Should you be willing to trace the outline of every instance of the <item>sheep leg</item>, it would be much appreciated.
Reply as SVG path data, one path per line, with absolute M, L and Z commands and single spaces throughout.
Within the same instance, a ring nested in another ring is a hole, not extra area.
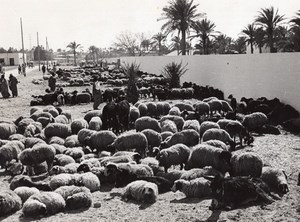
M 168 171 L 168 167 L 165 166 L 164 169 L 165 169 L 165 173 L 169 172 Z
M 180 166 L 180 170 L 183 170 L 183 163 L 181 163 Z

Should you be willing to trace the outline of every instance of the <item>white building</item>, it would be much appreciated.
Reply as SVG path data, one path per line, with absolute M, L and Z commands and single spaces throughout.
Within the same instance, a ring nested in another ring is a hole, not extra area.
M 23 55 L 22 53 L 0 53 L 0 64 L 4 64 L 6 66 L 13 66 L 18 65 L 23 63 Z M 25 59 L 24 60 L 26 62 L 27 62 L 26 58 L 26 54 L 24 54 Z

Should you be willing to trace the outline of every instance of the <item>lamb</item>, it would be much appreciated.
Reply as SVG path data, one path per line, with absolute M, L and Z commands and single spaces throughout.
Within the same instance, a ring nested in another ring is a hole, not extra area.
M 210 181 L 201 177 L 199 178 L 197 178 L 190 181 L 187 181 L 182 179 L 175 181 L 173 187 L 172 186 L 172 191 L 175 192 L 179 190 L 185 194 L 187 198 L 202 198 L 206 197 L 207 198 L 211 196 Z
M 265 166 L 267 167 L 263 167 L 262 170 L 261 179 L 272 189 L 283 194 L 285 194 L 290 191 L 289 190 L 287 180 L 287 176 L 284 170 L 279 169 Z
M 122 199 L 125 201 L 127 201 L 131 199 L 133 199 L 139 202 L 152 203 L 156 202 L 156 201 L 158 194 L 158 188 L 156 184 L 149 182 L 141 180 L 137 180 L 137 181 L 132 182 L 126 186 L 122 195 Z
M 168 114 L 171 115 L 180 116 L 181 112 L 179 108 L 175 106 L 170 109 Z
M 15 192 L 7 190 L 5 190 L 0 192 L 0 217 L 6 216 L 6 215 L 14 213 L 22 208 L 22 201 L 21 199 Z
M 165 120 L 160 123 L 161 127 L 161 132 L 167 132 L 176 133 L 178 132 L 176 124 L 175 125 L 174 121 L 167 119 Z
M 216 176 L 217 175 L 223 176 L 224 175 L 217 170 L 216 170 L 210 166 L 207 166 L 203 168 L 196 168 L 188 170 L 183 172 L 180 178 L 181 179 L 188 181 L 193 180 L 200 177 Z
M 146 129 L 141 132 L 146 136 L 148 143 L 149 148 L 157 147 L 161 145 L 162 139 L 161 134 L 151 129 Z
M 80 159 L 84 154 L 83 149 L 82 151 L 81 147 L 74 148 L 74 147 L 72 148 L 67 148 L 65 152 L 63 153 L 65 154 L 72 157 L 75 161 Z
M 94 130 L 96 131 L 100 131 L 102 127 L 102 121 L 100 117 L 96 116 L 94 117 L 92 117 L 89 123 L 88 129 Z
M 76 135 L 72 135 L 70 136 L 65 139 L 64 145 L 63 143 L 64 146 L 72 148 L 72 147 L 76 147 L 80 146 L 80 141 L 79 143 L 78 136 Z
M 229 143 L 229 144 L 233 150 L 235 148 L 235 144 L 233 140 L 229 134 L 225 130 L 221 129 L 218 129 L 214 128 L 206 131 L 203 135 L 203 142 L 205 142 L 211 140 L 219 140 L 225 143 Z
M 161 132 L 161 128 L 158 121 L 156 119 L 146 116 L 138 118 L 135 122 L 135 128 L 137 132 L 140 132 L 144 130 L 145 129 L 151 129 L 160 133 Z
M 210 146 L 211 145 L 203 144 L 199 144 L 192 148 L 192 149 L 191 153 L 185 166 L 185 169 L 188 170 L 195 168 L 201 168 L 207 166 L 211 166 L 222 173 L 229 172 L 230 168 L 230 165 L 231 153 L 222 149 Z
M 53 136 L 58 136 L 64 138 L 65 138 L 71 135 L 72 133 L 70 125 L 63 124 L 59 123 L 51 123 L 47 125 L 44 130 L 44 133 L 47 138 L 49 138 Z
M 35 181 L 37 182 L 32 181 L 32 180 L 29 176 L 23 175 L 16 175 L 12 180 L 10 184 L 10 188 L 11 190 L 15 190 L 16 188 L 25 186 L 28 187 L 34 187 L 38 189 L 38 190 L 45 191 L 51 191 L 51 189 L 48 183 L 40 181 Z
M 266 115 L 262 113 L 258 112 L 256 112 L 251 114 L 245 115 L 242 123 L 245 128 L 249 131 L 255 131 L 260 129 L 263 125 L 267 123 L 268 119 Z
M 25 149 L 24 144 L 19 141 L 10 141 L 1 147 L 0 148 L 0 165 L 1 167 L 5 167 L 7 171 L 7 162 L 9 162 L 14 159 L 17 161 L 19 160 L 19 159 L 18 155 L 22 152 L 21 151 Z
M 162 142 L 161 147 L 166 148 L 176 144 L 181 143 L 189 147 L 197 145 L 199 142 L 199 135 L 195 130 L 191 129 L 187 129 L 180 132 L 178 132 L 172 135 L 171 138 L 167 141 Z
M 139 111 L 141 117 L 146 116 L 148 112 L 148 109 L 146 104 L 142 103 L 140 103 L 137 107 Z
M 183 130 L 188 129 L 194 129 L 196 132 L 200 133 L 200 125 L 198 120 L 187 120 L 185 122 L 184 121 Z
M 110 151 L 114 152 L 116 150 L 120 151 L 124 151 L 134 149 L 139 153 L 143 156 L 142 157 L 146 156 L 146 152 L 148 148 L 148 143 L 147 138 L 143 133 L 137 132 L 126 132 L 118 137 L 109 147 Z
M 33 187 L 30 187 L 22 186 L 17 188 L 13 191 L 21 198 L 23 204 L 30 196 L 31 196 L 35 194 L 41 193 L 40 192 L 37 188 Z
M 201 123 L 200 128 L 200 137 L 202 138 L 204 133 L 208 130 L 211 129 L 220 129 L 219 123 L 218 125 L 217 123 L 210 121 L 205 121 Z
M 261 158 L 257 153 L 253 152 L 246 152 L 244 153 L 234 154 L 231 159 L 230 164 L 231 164 L 231 168 L 230 175 L 233 176 L 245 176 L 260 177 L 262 172 L 263 162 Z
M 96 149 L 98 153 L 99 152 L 107 149 L 107 147 L 113 143 L 117 138 L 117 136 L 111 131 L 107 130 L 103 130 L 101 131 L 95 132 L 89 137 L 91 138 L 86 138 L 85 143 L 90 146 L 91 149 Z
M 65 201 L 61 195 L 57 193 L 53 192 L 41 192 L 41 193 L 33 195 L 24 203 L 22 210 L 23 214 L 27 217 L 35 217 L 41 215 L 51 215 L 55 214 L 64 210 L 66 205 Z
M 73 122 L 72 120 L 71 127 L 72 134 L 78 134 L 79 131 L 84 128 L 88 128 L 88 122 L 84 119 L 75 119 Z
M 138 108 L 134 106 L 131 106 L 130 109 L 129 115 L 130 123 L 135 123 L 135 122 L 139 117 L 140 119 L 140 112 Z
M 167 115 L 165 116 L 164 116 L 158 121 L 162 122 L 166 120 L 167 119 L 174 121 L 174 123 L 175 123 L 178 130 L 179 131 L 181 131 L 183 127 L 184 123 L 184 119 L 180 116 L 172 115 Z
M 183 167 L 183 163 L 184 165 L 187 161 L 189 157 L 191 151 L 190 148 L 183 144 L 179 144 L 181 143 L 177 144 L 176 144 L 168 148 L 161 150 L 157 158 L 159 162 L 159 165 L 164 167 L 165 168 L 165 172 L 167 172 L 169 167 L 170 167 L 173 165 L 179 165 L 180 163 L 181 169 L 182 171 Z
M 101 110 L 93 110 L 88 112 L 87 112 L 84 117 L 85 120 L 89 123 L 93 116 L 94 117 L 101 117 L 102 113 L 101 114 Z
M 65 173 L 69 174 L 73 174 L 77 173 L 77 168 L 78 168 L 80 164 L 78 163 L 70 163 L 64 166 L 60 166 L 58 165 L 53 166 L 49 172 L 49 175 L 55 175 Z
M 17 133 L 17 129 L 15 125 L 14 124 L 2 122 L 1 124 L 0 122 L 0 139 L 8 139 L 9 137 L 10 136 L 16 133 Z

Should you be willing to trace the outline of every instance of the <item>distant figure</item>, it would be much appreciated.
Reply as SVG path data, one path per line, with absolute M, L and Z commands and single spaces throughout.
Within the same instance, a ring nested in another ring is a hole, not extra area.
M 24 76 L 26 76 L 26 64 L 24 64 L 26 63 L 22 64 L 22 71 Z
M 20 64 L 19 63 L 18 70 L 18 71 L 19 76 L 22 72 L 22 68 Z
M 98 109 L 98 107 L 102 102 L 102 95 L 100 87 L 100 83 L 97 79 L 96 76 L 93 80 L 93 100 L 94 98 L 93 108 L 94 110 Z
M 6 75 L 2 74 L 0 80 L 0 90 L 3 98 L 7 98 L 10 97 L 9 89 L 8 87 L 8 83 L 6 79 L 5 80 L 5 76 Z
M 9 80 L 9 87 L 12 92 L 12 97 L 17 97 L 18 95 L 17 85 L 19 82 L 16 77 L 11 74 L 10 73 Z
M 229 100 L 230 98 L 230 104 L 233 110 L 236 111 L 237 106 L 237 102 L 236 97 L 235 99 L 231 93 L 228 97 Z
M 53 71 L 55 74 L 57 70 L 56 69 L 56 65 L 54 63 L 53 67 Z
M 43 76 L 45 74 L 46 70 L 46 68 L 44 64 L 43 64 L 42 68 Z
M 50 88 L 50 90 L 54 92 L 56 87 L 56 81 L 55 74 L 53 73 L 48 80 L 48 85 Z

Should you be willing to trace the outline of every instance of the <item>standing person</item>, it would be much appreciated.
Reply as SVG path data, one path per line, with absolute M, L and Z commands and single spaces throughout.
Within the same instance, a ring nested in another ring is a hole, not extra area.
M 93 100 L 94 98 L 93 108 L 94 110 L 98 109 L 98 107 L 102 102 L 102 95 L 100 87 L 100 83 L 99 78 L 98 80 L 96 76 L 93 80 Z
M 18 66 L 18 74 L 20 75 L 22 72 L 22 68 L 20 64 Z
M 9 80 L 9 87 L 12 92 L 12 97 L 17 97 L 18 95 L 17 85 L 19 82 L 16 77 L 11 74 L 10 73 Z
M 2 74 L 0 80 L 0 90 L 3 98 L 7 98 L 11 96 L 10 95 L 8 87 L 8 83 L 6 79 L 5 80 L 5 76 L 6 75 Z
M 43 64 L 42 68 L 43 76 L 45 74 L 46 70 L 46 68 L 44 64 Z
M 54 92 L 56 87 L 56 82 L 55 73 L 53 73 L 48 80 L 48 85 L 50 88 L 50 90 Z
M 26 76 L 26 65 L 27 64 L 23 63 L 22 68 L 23 75 Z

